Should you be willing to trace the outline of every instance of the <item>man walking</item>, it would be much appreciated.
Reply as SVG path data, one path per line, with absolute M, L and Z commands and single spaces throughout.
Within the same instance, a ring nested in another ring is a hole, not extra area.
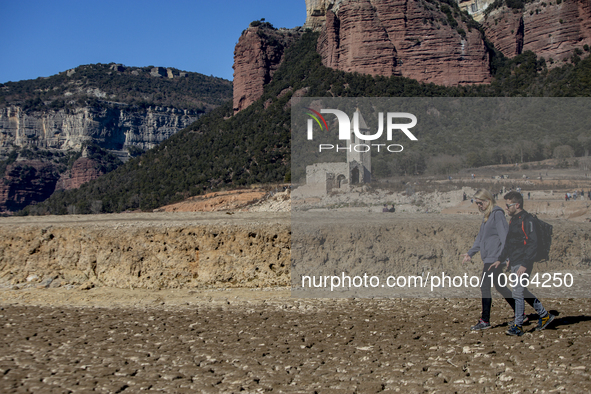
M 525 274 L 529 281 L 529 275 L 532 270 L 538 241 L 534 222 L 531 215 L 523 209 L 523 196 L 519 193 L 514 191 L 507 193 L 504 197 L 506 205 L 506 211 L 511 218 L 505 244 L 498 261 L 492 264 L 489 269 L 496 269 L 504 260 L 509 259 L 510 272 L 517 275 L 517 284 L 512 290 L 512 295 L 515 301 L 515 321 L 506 333 L 510 335 L 519 336 L 525 334 L 522 327 L 524 318 L 525 299 L 529 299 L 528 303 L 532 304 L 539 316 L 537 330 L 543 330 L 554 320 L 555 316 L 546 311 L 542 304 L 526 287 L 522 286 L 521 276 Z

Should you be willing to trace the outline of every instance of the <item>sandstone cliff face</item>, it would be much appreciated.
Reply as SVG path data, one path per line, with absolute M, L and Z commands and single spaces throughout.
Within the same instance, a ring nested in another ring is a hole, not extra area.
M 479 32 L 466 26 L 458 15 L 457 27 L 451 27 L 447 16 L 430 3 L 419 1 L 360 0 L 356 1 L 330 0 L 306 0 L 307 18 L 304 28 L 321 30 L 317 48 L 325 66 L 345 71 L 384 76 L 399 75 L 423 81 L 446 85 L 454 85 L 490 82 L 489 55 Z M 299 30 L 275 30 L 259 27 L 248 27 L 241 36 L 234 52 L 234 113 L 247 107 L 262 95 L 264 85 L 271 81 L 274 72 L 282 61 L 285 48 L 299 35 Z
M 468 28 L 458 15 L 454 15 L 455 22 L 439 8 L 428 2 L 412 0 L 306 0 L 307 19 L 303 27 L 321 31 L 317 48 L 325 66 L 344 71 L 386 76 L 397 75 L 446 86 L 490 83 L 489 53 L 479 31 Z M 523 12 L 510 9 L 505 6 L 492 12 L 482 23 L 487 37 L 505 56 L 512 57 L 529 49 L 547 60 L 552 59 L 556 65 L 561 65 L 560 61 L 568 61 L 575 48 L 582 49 L 585 44 L 591 45 L 591 3 L 587 1 L 563 0 L 559 3 L 538 1 L 527 3 Z M 256 34 L 257 28 L 249 28 L 243 34 L 235 50 L 234 107 L 236 113 L 245 108 L 261 96 L 264 85 L 270 80 L 282 57 L 283 49 L 272 48 Z M 478 2 L 479 19 L 486 3 Z M 463 2 L 462 7 L 473 13 L 470 3 Z
M 9 211 L 17 211 L 34 202 L 42 201 L 46 199 L 54 192 L 56 183 L 59 177 L 53 165 L 37 161 L 18 161 L 7 166 L 5 174 L 0 183 L 0 212 Z
M 475 29 L 470 29 L 462 22 L 460 16 L 456 17 L 457 28 L 452 28 L 448 16 L 429 3 L 417 1 L 360 0 L 340 3 L 337 10 L 334 8 L 326 11 L 326 21 L 321 30 L 317 50 L 321 55 L 325 66 L 344 71 L 386 76 L 399 75 L 425 82 L 430 82 L 443 85 L 454 85 L 490 82 L 489 55 L 479 32 Z
M 283 29 L 275 30 L 271 28 L 259 27 L 250 27 L 243 32 L 235 48 L 234 55 L 233 108 L 236 113 L 247 107 L 259 98 L 262 94 L 264 86 L 271 81 L 273 75 L 281 63 L 286 47 L 292 42 L 299 37 L 300 33 L 295 30 L 289 30 Z
M 342 8 L 338 18 L 333 11 L 327 11 L 326 22 L 319 38 L 317 49 L 321 55 L 325 66 L 349 72 L 357 72 L 365 74 L 390 76 L 395 75 L 400 75 L 400 69 L 397 58 L 397 49 L 390 40 L 386 31 L 374 15 L 374 10 L 369 2 L 350 3 Z
M 582 49 L 585 44 L 591 45 L 591 3 L 587 1 L 563 0 L 560 4 L 538 0 L 531 3 L 526 3 L 523 12 L 504 7 L 492 11 L 482 23 L 487 37 L 505 56 L 512 57 L 529 50 L 546 59 L 552 59 L 556 65 L 562 65 L 561 61 L 568 61 L 575 48 Z
M 98 163 L 93 160 L 86 157 L 81 157 L 75 161 L 71 169 L 62 174 L 54 189 L 59 190 L 66 190 L 79 188 L 83 184 L 97 178 L 104 174 L 98 168 Z
M 145 149 L 152 148 L 178 131 L 194 122 L 198 117 L 190 113 L 171 108 L 158 107 L 135 111 L 126 106 L 114 104 L 98 108 L 84 107 L 76 109 L 72 114 L 62 110 L 54 111 L 25 113 L 18 105 L 0 109 L 0 150 L 7 151 L 13 146 L 65 150 L 71 149 L 80 150 L 84 142 L 93 142 L 107 149 L 122 150 L 128 146 L 136 146 Z

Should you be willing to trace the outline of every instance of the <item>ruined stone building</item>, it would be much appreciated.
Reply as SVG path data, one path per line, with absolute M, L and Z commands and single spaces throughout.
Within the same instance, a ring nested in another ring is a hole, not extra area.
M 347 140 L 346 151 L 346 162 L 336 162 L 318 163 L 306 166 L 306 185 L 299 187 L 297 194 L 301 194 L 303 197 L 324 196 L 332 192 L 347 192 L 353 187 L 371 182 L 371 152 L 359 147 L 360 144 L 364 143 L 353 131 L 354 124 L 352 121 L 351 126 L 351 138 Z M 369 129 L 359 110 L 359 131 L 363 134 L 368 134 Z

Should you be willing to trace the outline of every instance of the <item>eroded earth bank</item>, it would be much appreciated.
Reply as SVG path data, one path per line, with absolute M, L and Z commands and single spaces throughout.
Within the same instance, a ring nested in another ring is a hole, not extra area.
M 255 212 L 165 213 L 167 212 L 105 215 L 18 217 L 0 219 L 0 287 L 18 289 L 37 287 L 86 287 L 103 286 L 119 288 L 170 289 L 175 288 L 200 289 L 216 287 L 265 288 L 290 286 L 291 221 L 289 213 Z M 480 215 L 405 214 L 368 213 L 348 213 L 346 219 L 333 220 L 337 214 L 298 214 L 298 238 L 296 247 L 305 247 L 308 256 L 322 256 L 314 264 L 338 261 L 360 267 L 368 272 L 388 259 L 397 272 L 420 274 L 428 269 L 457 274 L 464 272 L 479 274 L 481 261 L 477 258 L 468 265 L 461 264 L 461 257 L 472 245 L 481 221 Z M 540 269 L 586 272 L 591 264 L 591 223 L 548 219 L 554 228 L 550 262 L 538 265 Z

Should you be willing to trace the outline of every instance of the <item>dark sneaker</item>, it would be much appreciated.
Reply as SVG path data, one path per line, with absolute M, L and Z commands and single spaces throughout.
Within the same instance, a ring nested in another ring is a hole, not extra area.
M 515 336 L 522 336 L 524 333 L 523 328 L 514 324 L 510 327 L 510 329 L 506 331 L 507 336 L 508 335 Z
M 471 327 L 471 330 L 474 331 L 487 329 L 491 328 L 491 326 L 489 322 L 486 322 L 481 319 L 479 319 L 479 322 L 475 325 Z
M 555 316 L 549 313 L 543 318 L 540 318 L 538 321 L 538 326 L 534 329 L 537 331 L 545 329 L 555 318 Z

